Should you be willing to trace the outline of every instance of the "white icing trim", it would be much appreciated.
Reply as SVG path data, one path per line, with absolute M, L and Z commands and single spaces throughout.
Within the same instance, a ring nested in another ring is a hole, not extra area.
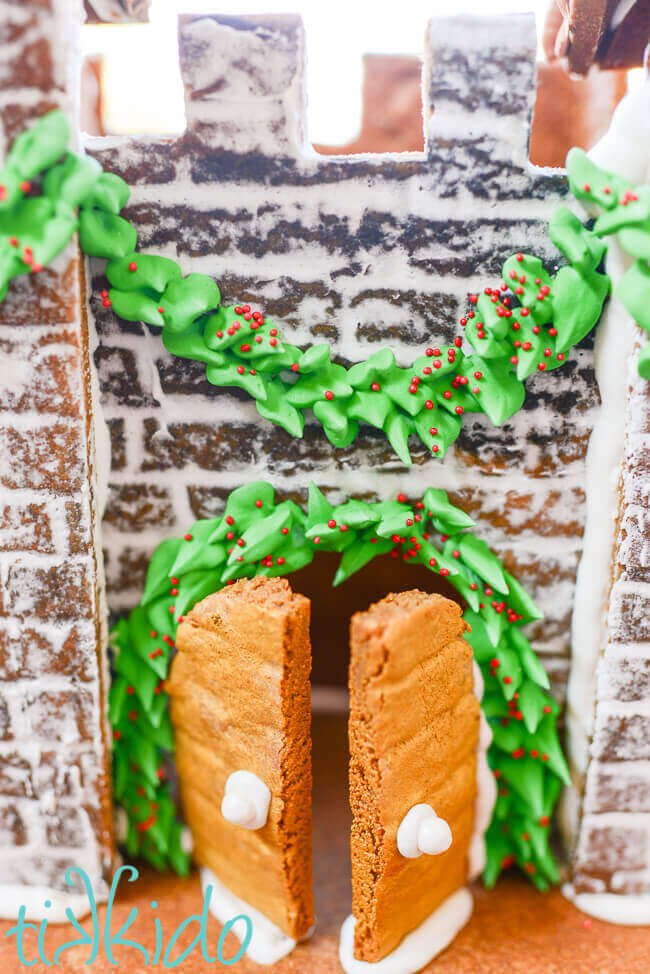
M 355 918 L 348 915 L 341 928 L 339 951 L 339 960 L 346 974 L 414 974 L 447 947 L 470 918 L 473 907 L 472 894 L 464 887 L 452 894 L 427 918 L 414 930 L 407 934 L 394 950 L 380 961 L 373 963 L 357 960 L 353 955 Z
M 31 885 L 27 886 L 18 884 L 0 884 L 0 918 L 17 921 L 19 909 L 23 904 L 26 908 L 25 919 L 37 922 L 46 918 L 50 923 L 67 923 L 66 909 L 70 909 L 76 919 L 81 919 L 91 912 L 87 893 L 74 893 L 57 890 L 45 886 Z M 44 905 L 47 900 L 53 905 L 48 909 Z
M 487 751 L 492 739 L 491 729 L 481 708 L 480 716 L 479 739 L 476 751 L 477 763 L 476 775 L 477 789 L 475 804 L 473 829 L 468 852 L 468 876 L 470 880 L 477 878 L 485 868 L 486 860 L 485 834 L 490 824 L 497 795 L 496 781 L 487 761 Z M 484 692 L 484 682 L 480 668 L 475 660 L 473 660 L 474 692 L 480 703 Z
M 250 959 L 261 965 L 270 965 L 291 952 L 296 945 L 296 941 L 290 938 L 285 934 L 263 914 L 231 892 L 206 866 L 200 870 L 202 890 L 204 894 L 208 885 L 212 886 L 209 909 L 222 926 L 238 915 L 243 914 L 250 918 L 252 925 L 252 937 L 246 952 Z M 247 926 L 243 921 L 239 921 L 230 928 L 242 943 L 247 933 Z
M 562 827 L 567 837 L 576 835 L 595 716 L 597 662 L 607 643 L 606 615 L 619 497 L 618 481 L 625 440 L 623 434 L 628 394 L 627 367 L 637 336 L 631 317 L 614 296 L 597 328 L 595 346 L 595 369 L 602 402 L 589 443 L 586 459 L 586 513 L 582 555 L 578 569 L 572 623 L 572 658 L 567 693 L 567 728 L 568 750 L 574 788 L 563 797 Z M 597 165 L 616 172 L 638 184 L 646 181 L 650 172 L 650 79 L 628 93 L 615 110 L 610 129 L 588 154 Z M 605 265 L 614 286 L 633 261 L 611 237 Z
M 565 883 L 562 887 L 562 894 L 568 899 L 581 911 L 597 918 L 614 924 L 630 926 L 645 925 L 650 925 L 650 894 L 646 894 L 582 893 L 576 893 L 572 885 Z

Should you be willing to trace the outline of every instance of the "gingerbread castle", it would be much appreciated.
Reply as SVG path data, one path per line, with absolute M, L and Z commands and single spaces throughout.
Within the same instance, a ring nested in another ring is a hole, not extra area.
M 553 375 L 532 374 L 522 409 L 497 427 L 481 414 L 468 416 L 442 462 L 425 445 L 411 446 L 412 466 L 407 472 L 379 430 L 363 424 L 355 441 L 337 450 L 310 418 L 300 439 L 262 420 L 242 391 L 214 388 L 201 363 L 170 355 L 149 325 L 118 318 L 106 297 L 105 262 L 92 258 L 84 265 L 72 244 L 41 272 L 14 280 L 0 306 L 4 465 L 2 547 L 0 807 L 7 846 L 0 859 L 3 902 L 20 888 L 58 888 L 67 865 L 83 865 L 101 896 L 113 864 L 104 597 L 115 617 L 139 604 L 153 549 L 171 535 L 182 535 L 195 520 L 219 517 L 232 490 L 251 480 L 270 479 L 281 499 L 304 503 L 310 478 L 333 506 L 350 493 L 370 504 L 442 487 L 544 613 L 527 628 L 561 706 L 566 705 L 572 780 L 562 818 L 572 859 L 572 896 L 595 913 L 646 920 L 650 885 L 650 721 L 645 673 L 650 655 L 648 549 L 648 383 L 635 372 L 640 332 L 615 298 L 597 328 Z M 225 303 L 245 302 L 280 321 L 296 345 L 327 342 L 336 361 L 350 366 L 388 344 L 404 366 L 428 343 L 453 344 L 469 293 L 500 279 L 503 260 L 516 251 L 531 251 L 551 265 L 558 256 L 546 233 L 551 214 L 568 195 L 564 174 L 530 165 L 527 141 L 535 92 L 535 31 L 532 17 L 435 21 L 428 31 L 424 92 L 425 152 L 391 156 L 319 157 L 305 145 L 304 38 L 298 18 L 182 17 L 179 44 L 188 126 L 181 139 L 111 137 L 88 140 L 87 152 L 132 187 L 125 215 L 137 229 L 140 249 L 178 260 L 184 273 L 202 272 L 218 279 Z M 59 106 L 76 117 L 75 36 L 82 19 L 76 5 L 59 0 L 35 3 L 1 0 L 0 116 L 5 147 L 34 119 Z M 593 158 L 638 185 L 648 181 L 647 134 L 625 104 Z M 313 632 L 315 683 L 340 682 L 341 670 L 319 655 Z M 613 245 L 606 266 L 614 282 L 623 274 L 627 257 Z M 313 601 L 329 582 L 324 569 L 311 578 Z M 352 588 L 351 610 L 366 607 Z M 104 419 L 111 445 L 101 439 Z

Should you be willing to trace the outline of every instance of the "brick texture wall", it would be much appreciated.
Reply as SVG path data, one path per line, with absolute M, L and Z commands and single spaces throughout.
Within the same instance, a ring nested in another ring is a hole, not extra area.
M 576 853 L 574 884 L 577 892 L 650 893 L 650 385 L 638 376 L 634 361 L 630 369 L 630 395 L 627 412 L 621 484 L 622 490 L 616 541 L 613 579 L 608 614 L 608 640 L 599 663 L 595 725 L 583 803 L 583 816 Z
M 563 180 L 529 166 L 528 137 L 535 86 L 535 26 L 530 16 L 468 22 L 462 19 L 435 21 L 428 36 L 424 96 L 426 151 L 398 156 L 318 157 L 305 144 L 303 36 L 296 18 L 184 18 L 180 32 L 181 69 L 187 96 L 187 132 L 179 140 L 119 137 L 91 141 L 90 148 L 105 167 L 121 174 L 133 187 L 128 212 L 138 227 L 140 247 L 178 258 L 184 269 L 211 273 L 220 283 L 226 304 L 243 299 L 276 318 L 295 343 L 329 342 L 339 361 L 357 361 L 389 343 L 404 366 L 427 346 L 456 336 L 467 293 L 499 280 L 503 257 L 521 248 L 554 260 L 557 255 L 545 234 L 548 217 L 565 191 Z M 104 283 L 99 262 L 92 262 L 92 311 L 100 338 L 95 356 L 112 443 L 111 486 L 104 528 L 109 600 L 114 611 L 125 610 L 137 601 L 151 550 L 164 536 L 185 531 L 194 518 L 219 513 L 229 490 L 252 477 L 271 477 L 281 493 L 305 495 L 310 476 L 332 495 L 392 496 L 402 490 L 415 496 L 430 484 L 450 489 L 454 500 L 476 515 L 481 533 L 539 600 L 547 619 L 533 629 L 537 648 L 543 653 L 558 696 L 562 697 L 568 666 L 571 604 L 584 520 L 584 455 L 598 401 L 590 343 L 573 353 L 566 369 L 529 379 L 525 409 L 499 429 L 482 417 L 471 417 L 443 464 L 414 444 L 414 466 L 406 472 L 382 436 L 367 426 L 350 448 L 336 451 L 309 421 L 302 441 L 261 419 L 246 397 L 208 385 L 201 365 L 174 359 L 164 351 L 156 330 L 119 321 L 98 299 Z
M 64 888 L 64 871 L 70 864 L 85 867 L 101 897 L 112 862 L 112 833 L 106 733 L 103 716 L 102 639 L 98 616 L 100 587 L 94 535 L 88 329 L 82 310 L 85 296 L 81 265 L 76 247 L 71 245 L 48 270 L 15 281 L 0 308 L 0 882 Z M 67 0 L 4 0 L 0 4 L 0 145 L 6 147 L 30 120 L 57 106 L 73 111 L 68 81 L 72 74 L 72 56 L 63 41 L 72 42 L 81 11 Z

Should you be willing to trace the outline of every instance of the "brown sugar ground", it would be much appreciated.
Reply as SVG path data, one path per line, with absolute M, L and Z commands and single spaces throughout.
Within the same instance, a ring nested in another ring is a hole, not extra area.
M 357 959 L 374 963 L 387 955 L 452 893 L 466 882 L 468 849 L 472 831 L 476 786 L 476 750 L 479 725 L 479 704 L 473 692 L 472 649 L 462 637 L 467 628 L 456 602 L 415 590 L 389 596 L 352 618 L 350 678 L 350 798 L 353 814 L 351 845 L 352 863 L 353 912 L 356 919 L 354 953 Z M 396 838 L 399 824 L 413 805 L 427 802 L 450 826 L 454 838 L 450 849 L 441 855 L 406 858 L 398 852 Z
M 241 581 L 201 601 L 178 628 L 177 653 L 168 683 L 176 742 L 176 758 L 183 809 L 194 836 L 194 861 L 209 867 L 232 892 L 262 912 L 294 940 L 304 936 L 313 924 L 311 783 L 309 599 L 293 594 L 286 579 L 254 579 Z M 229 824 L 221 814 L 220 805 L 228 775 L 240 769 L 254 772 L 269 788 L 272 796 L 267 825 L 255 831 Z

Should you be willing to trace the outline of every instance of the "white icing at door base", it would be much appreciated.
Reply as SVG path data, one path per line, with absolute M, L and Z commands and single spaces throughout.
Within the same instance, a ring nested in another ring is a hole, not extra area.
M 447 947 L 470 918 L 473 907 L 473 898 L 468 889 L 463 887 L 451 895 L 427 918 L 415 930 L 411 931 L 391 953 L 379 961 L 372 963 L 358 960 L 353 956 L 355 918 L 349 915 L 341 927 L 339 950 L 340 963 L 347 974 L 414 974 Z
M 69 923 L 65 909 L 70 909 L 76 919 L 81 919 L 90 913 L 89 897 L 84 893 L 68 892 L 41 886 L 14 884 L 0 884 L 0 918 L 17 921 L 20 906 L 26 906 L 25 920 L 37 922 L 46 918 L 50 923 Z M 45 905 L 46 901 L 52 904 L 48 909 Z M 97 902 L 103 902 L 99 897 Z
M 620 925 L 637 926 L 650 925 L 650 894 L 580 893 L 576 893 L 572 885 L 567 883 L 563 885 L 562 890 L 563 895 L 572 902 L 579 910 L 596 918 Z
M 222 925 L 241 914 L 248 916 L 252 924 L 252 937 L 245 954 L 258 964 L 270 965 L 291 952 L 296 945 L 296 941 L 290 938 L 262 913 L 234 894 L 207 868 L 203 867 L 200 874 L 203 893 L 208 885 L 212 885 L 212 893 L 209 906 L 210 911 Z M 232 926 L 232 931 L 242 943 L 247 933 L 247 926 L 242 920 Z

